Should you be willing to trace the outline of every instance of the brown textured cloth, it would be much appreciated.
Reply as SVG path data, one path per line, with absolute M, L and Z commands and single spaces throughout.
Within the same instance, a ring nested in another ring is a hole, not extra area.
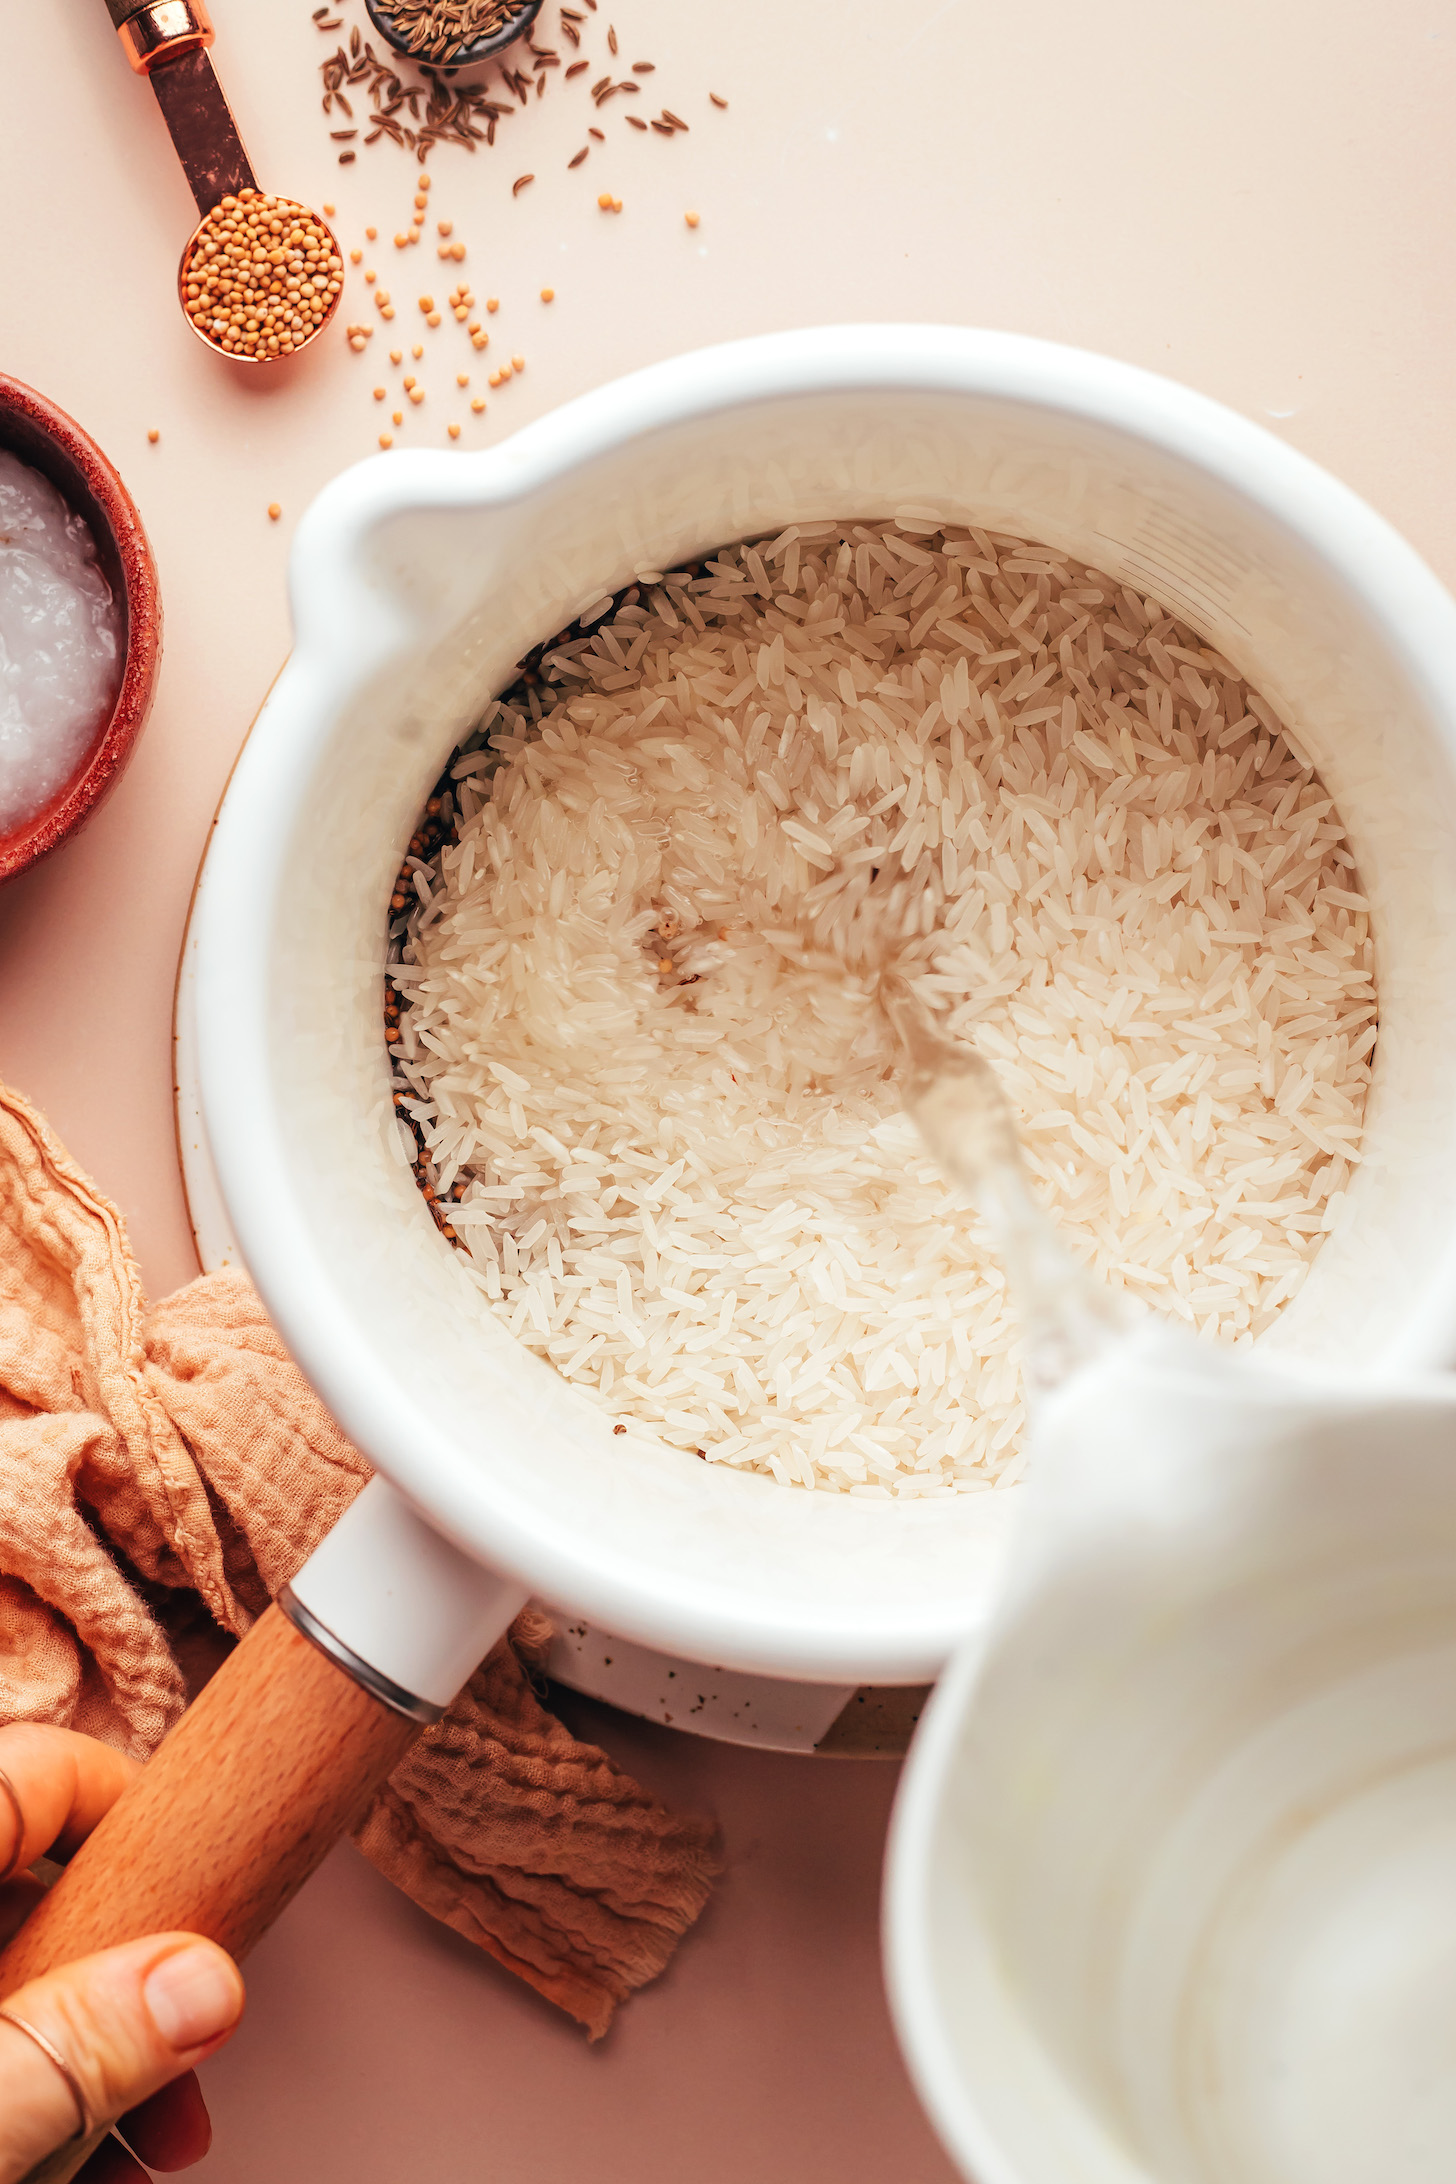
M 203 1277 L 148 1311 L 122 1221 L 20 1096 L 0 1086 L 0 1719 L 57 1722 L 145 1756 L 183 1710 L 187 1692 L 166 1628 L 194 1594 L 227 1633 L 242 1634 L 362 1486 L 369 1473 L 291 1361 L 246 1277 L 230 1270 Z M 366 1856 L 415 1900 L 601 2035 L 622 1998 L 660 1972 L 706 1900 L 718 1867 L 714 1830 L 671 1813 L 543 1709 L 528 1680 L 550 1632 L 528 1612 L 401 1764 L 356 1833 Z

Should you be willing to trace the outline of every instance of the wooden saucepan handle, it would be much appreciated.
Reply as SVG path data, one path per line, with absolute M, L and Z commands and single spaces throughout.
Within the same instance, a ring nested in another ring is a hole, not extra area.
M 0 2000 L 47 1970 L 103 1948 L 155 1932 L 181 1929 L 207 1936 L 241 1959 L 356 1819 L 422 1728 L 377 1700 L 302 1636 L 277 1607 L 270 1607 L 204 1689 L 130 1787 L 104 1818 L 0 1957 Z M 65 2184 L 99 2141 L 64 2148 L 32 2173 L 26 2184 Z

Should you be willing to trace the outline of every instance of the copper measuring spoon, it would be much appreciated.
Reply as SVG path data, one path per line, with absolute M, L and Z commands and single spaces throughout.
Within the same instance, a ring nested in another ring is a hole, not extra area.
M 199 297 L 189 295 L 190 277 L 213 258 L 224 202 L 262 196 L 232 113 L 207 52 L 216 36 L 203 0 L 105 0 L 132 70 L 149 79 L 202 218 L 182 253 L 178 277 L 178 299 L 194 333 L 215 352 L 245 363 L 266 363 L 301 352 L 332 319 L 343 291 L 343 259 L 336 237 L 320 217 L 292 199 L 272 200 L 302 235 L 302 245 L 290 248 L 288 237 L 279 238 L 287 272 L 296 271 L 297 303 L 307 300 L 307 311 L 295 307 L 282 332 L 254 351 L 228 345 L 224 319 L 194 316 Z M 312 308 L 322 303 L 322 313 L 315 321 Z

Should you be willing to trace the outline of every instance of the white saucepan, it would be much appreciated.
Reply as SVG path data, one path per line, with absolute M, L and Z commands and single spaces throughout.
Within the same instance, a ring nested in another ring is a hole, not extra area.
M 1016 337 L 929 326 L 827 328 L 720 347 L 656 366 L 561 409 L 481 456 L 391 453 L 335 480 L 300 524 L 291 567 L 297 647 L 247 743 L 218 827 L 197 912 L 200 1071 L 208 1137 L 234 1229 L 270 1312 L 316 1387 L 382 1475 L 295 1580 L 271 1675 L 330 1654 L 404 1725 L 443 1706 L 529 1589 L 633 1640 L 704 1662 L 822 1682 L 909 1682 L 931 1676 L 984 1614 L 1015 1491 L 918 1504 L 800 1492 L 628 1436 L 495 1326 L 394 1154 L 380 1011 L 386 897 L 420 806 L 443 761 L 522 654 L 607 590 L 721 543 L 802 520 L 932 514 L 1052 542 L 1179 611 L 1279 705 L 1338 799 L 1374 909 L 1383 1013 L 1364 1164 L 1310 1279 L 1267 1342 L 1319 1357 L 1445 1363 L 1456 1332 L 1456 607 L 1414 553 L 1361 501 L 1270 435 L 1187 390 L 1100 357 Z M 205 1910 L 242 1947 L 278 1894 L 244 1918 L 196 1904 L 160 1847 L 153 1892 L 107 1900 L 103 1828 L 26 1944 L 28 1964 L 122 1922 L 190 1924 Z M 304 1828 L 299 1770 L 284 1760 L 261 1845 Z M 205 1747 L 208 1697 L 146 1772 L 160 1787 L 170 1744 Z M 206 1771 L 195 1764 L 166 1793 L 196 1803 Z M 254 1634 L 225 1672 L 243 1697 Z M 348 1766 L 314 1753 L 315 1780 Z

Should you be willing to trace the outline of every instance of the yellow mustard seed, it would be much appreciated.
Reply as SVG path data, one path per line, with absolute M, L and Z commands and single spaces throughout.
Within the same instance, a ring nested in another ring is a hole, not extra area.
M 268 515 L 271 520 L 276 522 L 280 519 L 282 511 L 280 503 L 273 502 L 268 505 Z
M 453 440 L 459 438 L 461 430 L 461 426 L 457 423 L 452 423 L 447 428 L 449 437 Z
M 153 427 L 148 430 L 147 437 L 150 444 L 157 444 L 160 439 L 160 433 L 159 428 Z
M 343 287 L 344 263 L 329 232 L 304 205 L 252 189 L 224 197 L 202 221 L 187 249 L 182 268 L 183 304 L 196 331 L 224 353 L 255 360 L 285 355 L 302 346 L 334 311 Z
M 392 447 L 393 443 L 393 437 L 391 433 L 387 432 L 381 432 L 378 437 L 378 443 L 381 449 L 388 449 Z
M 554 288 L 550 287 L 543 287 L 540 292 L 540 299 L 545 303 L 549 303 L 553 301 L 555 296 Z

